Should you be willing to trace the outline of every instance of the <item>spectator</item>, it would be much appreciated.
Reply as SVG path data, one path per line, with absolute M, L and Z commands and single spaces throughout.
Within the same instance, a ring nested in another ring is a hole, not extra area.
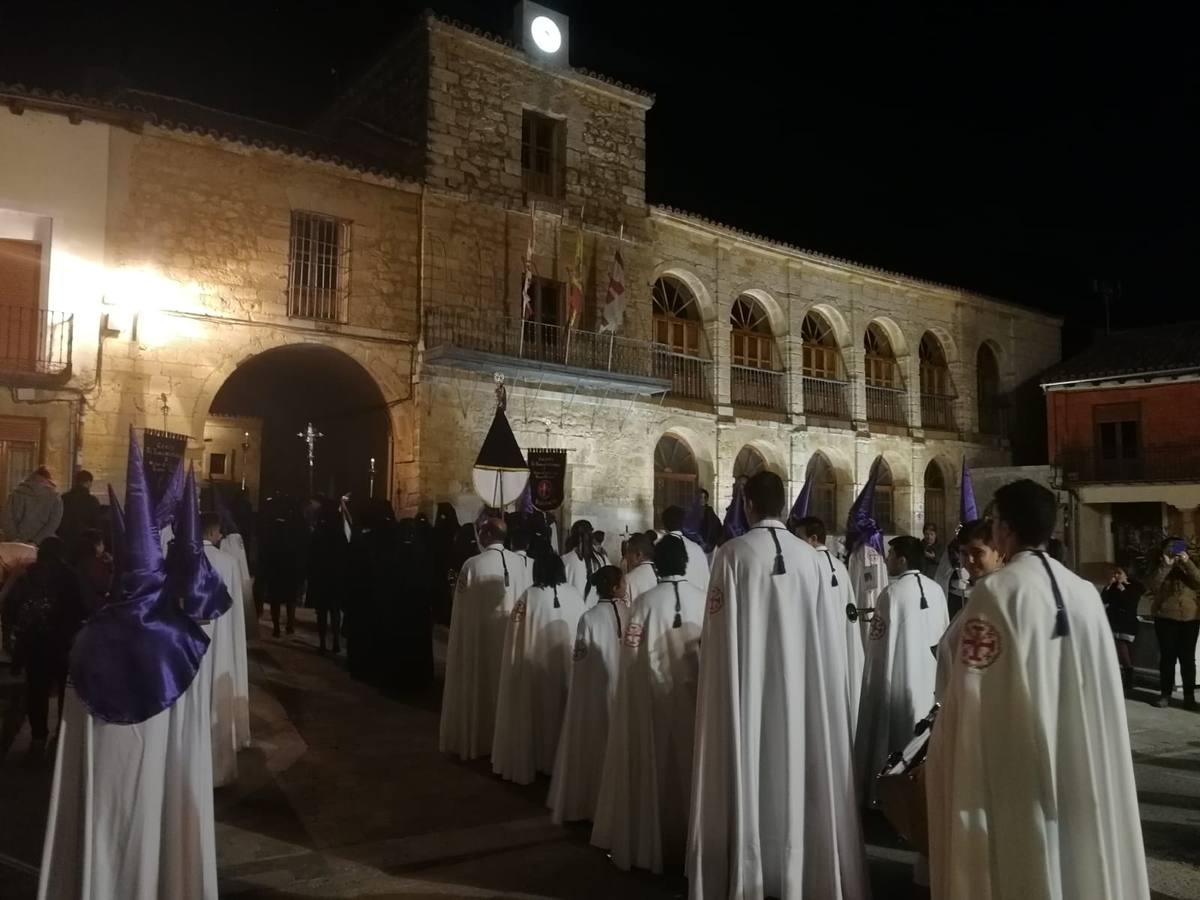
M 1183 691 L 1184 709 L 1195 709 L 1195 652 L 1200 625 L 1200 571 L 1186 552 L 1186 542 L 1174 536 L 1163 543 L 1160 562 L 1147 579 L 1146 588 L 1154 594 L 1151 610 L 1160 651 L 1160 696 L 1155 705 L 1161 708 L 1167 707 L 1174 688 L 1174 674 L 1177 661 L 1180 669 Z
M 15 612 L 10 601 L 11 590 L 18 581 L 21 574 L 36 561 L 37 548 L 30 544 L 0 541 L 0 645 L 6 653 L 11 651 L 12 636 L 11 632 L 15 622 Z
M 102 512 L 100 503 L 92 494 L 93 476 L 89 471 L 81 469 L 75 473 L 72 488 L 62 495 L 62 517 L 57 532 L 68 548 L 77 548 L 80 536 L 86 531 L 100 528 Z
M 46 538 L 55 534 L 63 517 L 63 504 L 48 469 L 41 465 L 13 490 L 0 514 L 0 532 L 10 541 L 39 545 Z
M 1124 688 L 1127 693 L 1132 690 L 1133 658 L 1133 649 L 1138 630 L 1138 606 L 1145 589 L 1137 582 L 1129 580 L 1127 568 L 1116 566 L 1109 584 L 1103 591 L 1101 596 L 1113 634 Z
M 925 576 L 932 579 L 936 578 L 943 551 L 942 546 L 938 539 L 938 530 L 935 523 L 926 523 L 923 530 L 922 557 L 920 571 Z
M 102 533 L 96 529 L 86 529 L 79 536 L 70 561 L 78 575 L 82 591 L 82 598 L 89 615 L 106 602 L 110 590 L 113 577 L 113 557 L 106 551 Z
M 26 677 L 26 710 L 32 733 L 31 757 L 39 757 L 44 750 L 49 731 L 48 722 L 50 688 L 57 688 L 59 712 L 61 716 L 70 647 L 86 615 L 77 575 L 66 562 L 66 548 L 60 538 L 52 535 L 39 544 L 37 560 L 22 576 L 13 589 L 12 597 L 16 613 L 13 656 L 13 673 L 24 670 Z

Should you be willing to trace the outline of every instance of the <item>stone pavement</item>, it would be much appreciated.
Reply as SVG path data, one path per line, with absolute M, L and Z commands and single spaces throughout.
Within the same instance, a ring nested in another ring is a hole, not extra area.
M 547 781 L 523 789 L 493 777 L 486 762 L 464 765 L 446 759 L 436 751 L 439 690 L 415 697 L 389 697 L 350 679 L 340 664 L 317 654 L 309 620 L 301 618 L 301 634 L 281 641 L 263 640 L 251 648 L 254 747 L 239 756 L 239 783 L 217 792 L 218 845 L 223 897 L 238 898 L 598 898 L 683 898 L 687 887 L 679 874 L 620 873 L 589 842 L 586 827 L 559 828 L 551 824 L 543 804 Z M 1189 900 L 1200 896 L 1200 717 L 1177 709 L 1158 711 L 1134 700 L 1129 706 L 1151 877 L 1156 900 Z M 51 765 L 29 766 L 24 757 L 25 732 L 0 768 L 0 899 L 25 900 L 34 896 Z M 876 899 L 919 897 L 908 885 L 911 858 L 880 820 L 867 821 L 872 880 Z

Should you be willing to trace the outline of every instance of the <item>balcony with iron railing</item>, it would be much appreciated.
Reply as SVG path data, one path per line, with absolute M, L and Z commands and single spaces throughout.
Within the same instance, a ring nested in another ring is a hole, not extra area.
M 1179 443 L 1133 447 L 1111 448 L 1107 451 L 1097 447 L 1067 448 L 1060 451 L 1057 462 L 1064 485 L 1150 483 L 1200 483 L 1200 445 Z
M 435 309 L 426 314 L 424 333 L 427 361 L 442 361 L 484 372 L 503 370 L 556 383 L 604 388 L 615 387 L 641 394 L 669 394 L 676 398 L 711 401 L 712 361 L 674 352 L 662 345 L 588 330 L 567 328 L 468 308 Z
M 851 421 L 850 383 L 845 381 L 807 376 L 803 376 L 803 390 L 804 412 L 807 417 L 815 417 L 847 422 Z
M 69 377 L 73 334 L 73 315 L 27 306 L 13 306 L 0 304 L 0 377 L 29 381 L 56 380 Z
M 921 394 L 921 424 L 924 429 L 951 432 L 956 431 L 956 421 L 954 413 L 954 406 L 955 398 L 947 395 L 933 394 Z
M 889 425 L 904 426 L 908 424 L 907 407 L 907 391 L 902 388 L 896 388 L 873 385 L 866 385 L 866 410 L 868 423 L 876 423 Z
M 775 370 L 743 366 L 731 365 L 730 399 L 733 406 L 776 412 L 786 412 L 785 389 L 785 373 Z

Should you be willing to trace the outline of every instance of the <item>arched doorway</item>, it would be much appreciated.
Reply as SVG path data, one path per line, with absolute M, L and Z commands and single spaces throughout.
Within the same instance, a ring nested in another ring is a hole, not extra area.
M 813 482 L 813 488 L 810 494 L 809 514 L 821 518 L 830 532 L 839 530 L 839 520 L 837 514 L 837 492 L 838 488 L 835 470 L 826 456 L 818 451 L 814 456 L 808 473 Z
M 1004 411 L 1001 393 L 999 365 L 995 351 L 985 342 L 980 345 L 977 355 L 976 366 L 978 413 L 980 433 L 990 435 L 1002 435 L 1005 431 Z
M 659 440 L 654 452 L 654 516 L 656 528 L 660 523 L 663 510 L 670 506 L 680 506 L 686 509 L 692 505 L 699 486 L 697 465 L 694 454 L 685 441 L 668 433 Z
M 938 529 L 939 539 L 944 539 L 949 533 L 947 523 L 947 496 L 945 479 L 941 466 L 935 461 L 930 461 L 925 469 L 924 478 L 924 525 L 933 525 Z
M 816 311 L 810 311 L 805 317 L 801 326 L 804 411 L 806 415 L 842 420 L 850 419 L 850 404 L 842 355 L 832 326 L 826 318 Z
M 953 405 L 954 401 L 954 391 L 945 351 L 939 339 L 931 332 L 925 332 L 921 339 L 919 347 L 919 365 L 921 394 L 922 428 L 954 432 L 955 426 Z
M 279 491 L 298 498 L 309 494 L 309 470 L 305 438 L 298 436 L 310 422 L 323 436 L 315 440 L 312 490 L 317 493 L 365 497 L 371 492 L 370 460 L 375 459 L 374 496 L 389 497 L 391 432 L 387 404 L 374 379 L 350 356 L 328 347 L 312 344 L 299 344 L 270 349 L 243 362 L 219 388 L 209 408 L 210 418 L 225 417 L 230 421 L 255 420 L 261 424 L 261 445 L 250 452 L 261 460 L 257 495 L 248 498 L 256 510 L 262 498 Z M 206 453 L 206 480 L 220 481 L 223 473 L 208 471 L 212 454 Z M 236 460 L 226 460 L 228 474 L 240 479 Z
M 744 478 L 748 479 L 761 472 L 769 469 L 767 462 L 761 453 L 752 446 L 747 445 L 736 455 L 733 467 L 733 475 L 735 480 Z
M 665 276 L 656 280 L 652 288 L 653 329 L 655 348 L 655 372 L 657 376 L 671 379 L 673 394 L 694 399 L 707 399 L 710 395 L 705 362 L 708 356 L 699 304 L 696 297 L 681 281 Z

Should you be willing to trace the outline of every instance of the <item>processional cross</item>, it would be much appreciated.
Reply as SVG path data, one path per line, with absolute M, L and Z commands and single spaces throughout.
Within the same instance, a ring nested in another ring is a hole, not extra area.
M 307 447 L 308 473 L 308 492 L 310 496 L 314 493 L 314 474 L 315 448 L 317 439 L 324 437 L 323 433 L 316 430 L 311 422 L 308 422 L 304 431 L 297 433 L 297 437 L 304 439 Z

